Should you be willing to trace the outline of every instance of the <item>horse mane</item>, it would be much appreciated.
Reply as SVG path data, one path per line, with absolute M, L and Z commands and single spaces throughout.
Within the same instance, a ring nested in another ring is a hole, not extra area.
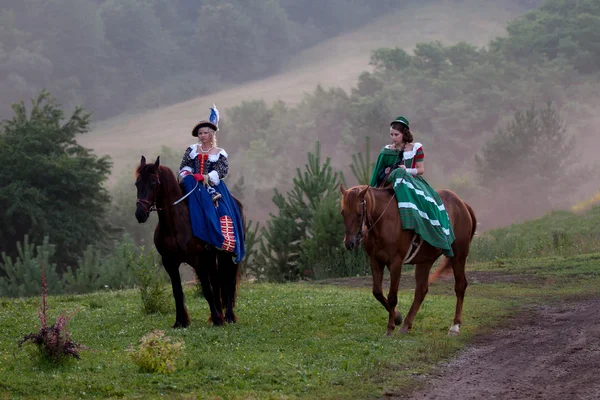
M 165 186 L 166 191 L 169 193 L 173 191 L 177 192 L 181 192 L 181 189 L 175 175 L 171 169 L 165 166 L 161 165 L 160 164 L 158 173 L 161 180 L 161 184 Z

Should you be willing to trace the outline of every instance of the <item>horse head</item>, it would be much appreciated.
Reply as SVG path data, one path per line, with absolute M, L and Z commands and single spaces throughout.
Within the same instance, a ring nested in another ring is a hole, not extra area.
M 145 223 L 148 219 L 151 211 L 153 211 L 156 207 L 156 202 L 160 184 L 160 175 L 159 173 L 160 161 L 158 156 L 154 164 L 147 164 L 144 156 L 142 156 L 140 164 L 136 171 L 136 180 L 135 184 L 137 189 L 137 199 L 135 216 L 139 223 Z
M 346 189 L 343 184 L 340 184 L 340 191 L 342 194 L 341 209 L 341 213 L 344 219 L 345 232 L 344 241 L 345 246 L 348 250 L 357 249 L 363 236 L 363 232 L 366 220 L 366 202 L 365 197 L 368 190 L 369 186 L 363 188 L 357 187 Z

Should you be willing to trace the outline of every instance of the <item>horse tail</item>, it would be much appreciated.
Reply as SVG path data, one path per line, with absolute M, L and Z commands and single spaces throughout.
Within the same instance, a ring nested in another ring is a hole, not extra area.
M 429 285 L 441 278 L 445 278 L 449 276 L 451 272 L 452 268 L 452 260 L 449 258 L 444 256 L 442 263 L 436 270 L 429 278 Z M 470 215 L 472 221 L 471 228 L 470 243 L 473 238 L 476 231 L 477 225 L 477 220 L 474 211 L 470 205 L 463 201 Z
M 446 256 L 442 256 L 444 257 L 441 265 L 437 268 L 433 274 L 430 274 L 429 279 L 429 283 L 430 285 L 437 281 L 437 280 L 441 278 L 445 278 L 449 276 L 451 271 L 452 271 L 452 260 Z
M 246 216 L 244 211 L 244 207 L 240 200 L 234 196 L 232 195 L 233 198 L 238 207 L 240 214 L 240 216 L 242 220 L 243 230 L 242 234 L 245 240 L 245 237 L 247 226 Z
M 233 279 L 234 283 L 232 287 L 233 292 L 232 295 L 233 307 L 235 307 L 237 302 L 237 295 L 241 279 L 241 271 L 240 264 L 235 263 L 231 261 L 231 265 L 227 265 L 230 270 L 228 274 L 227 273 L 229 279 Z M 232 195 L 235 202 L 238 207 L 240 215 L 242 222 L 242 226 L 243 232 L 240 233 L 244 241 L 246 236 L 247 222 L 243 204 L 238 198 Z M 221 294 L 222 300 L 222 304 L 227 304 L 225 299 L 222 297 L 228 295 L 222 291 Z
M 470 205 L 468 205 L 465 201 L 464 205 L 465 204 L 468 210 L 472 220 L 471 238 L 471 242 L 476 232 L 477 226 L 477 220 L 474 211 Z

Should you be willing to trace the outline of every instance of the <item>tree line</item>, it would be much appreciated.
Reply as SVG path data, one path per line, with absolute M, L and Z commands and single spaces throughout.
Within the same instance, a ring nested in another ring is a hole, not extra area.
M 300 50 L 349 29 L 353 29 L 390 10 L 400 8 L 416 0 L 305 0 L 301 1 L 287 0 L 175 0 L 166 2 L 159 0 L 3 0 L 0 6 L 0 100 L 7 105 L 18 99 L 34 98 L 45 87 L 66 106 L 83 105 L 99 119 L 130 111 L 161 106 L 195 97 L 216 89 L 224 83 L 232 84 L 274 73 Z M 0 110 L 0 117 L 9 117 L 7 110 Z

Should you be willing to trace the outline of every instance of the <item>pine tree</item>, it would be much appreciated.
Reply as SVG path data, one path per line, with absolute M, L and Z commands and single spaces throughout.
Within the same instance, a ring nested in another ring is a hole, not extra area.
M 341 173 L 333 171 L 329 156 L 323 163 L 321 160 L 320 143 L 316 142 L 314 153 L 307 153 L 308 162 L 302 172 L 298 167 L 296 176 L 293 180 L 294 188 L 284 196 L 276 190 L 273 197 L 273 201 L 279 210 L 278 215 L 271 215 L 271 219 L 261 230 L 263 239 L 258 256 L 258 264 L 264 267 L 266 276 L 272 280 L 284 281 L 297 279 L 304 274 L 299 265 L 300 254 L 302 250 L 302 242 L 308 237 L 314 214 L 323 198 L 334 195 L 338 190 L 339 183 L 344 179 Z
M 352 154 L 352 163 L 350 167 L 352 172 L 354 176 L 357 180 L 359 185 L 368 185 L 370 181 L 374 165 L 370 158 L 370 138 L 368 135 L 365 139 L 365 144 L 366 148 L 365 152 L 366 156 L 364 158 L 362 152 Z

